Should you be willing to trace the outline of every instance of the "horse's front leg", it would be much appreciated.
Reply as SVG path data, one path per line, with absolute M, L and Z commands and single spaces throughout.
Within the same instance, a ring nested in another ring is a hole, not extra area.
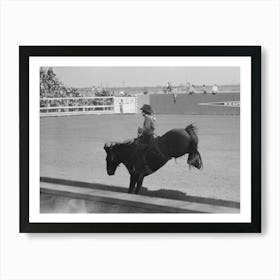
M 129 188 L 128 193 L 133 193 L 134 191 L 135 186 L 137 181 L 137 175 L 135 174 L 131 174 L 130 177 L 130 184 Z
M 143 181 L 145 175 L 143 174 L 144 175 L 140 175 L 138 181 L 137 182 L 136 189 L 135 193 L 138 194 L 139 194 L 140 191 L 142 187 Z

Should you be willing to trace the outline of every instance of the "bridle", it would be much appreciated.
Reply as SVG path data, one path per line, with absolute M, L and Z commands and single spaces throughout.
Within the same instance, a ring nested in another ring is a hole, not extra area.
M 115 154 L 114 156 L 113 147 L 113 143 L 111 143 L 109 147 L 108 153 L 109 151 L 110 159 L 111 163 L 113 163 L 113 165 L 116 158 Z M 115 166 L 118 167 L 120 163 L 119 163 Z

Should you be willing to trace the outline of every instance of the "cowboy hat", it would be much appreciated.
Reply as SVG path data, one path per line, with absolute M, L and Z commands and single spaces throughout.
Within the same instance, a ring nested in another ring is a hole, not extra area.
M 150 115 L 154 112 L 153 111 L 150 105 L 146 104 L 145 104 L 139 109 L 141 110 L 145 113 Z

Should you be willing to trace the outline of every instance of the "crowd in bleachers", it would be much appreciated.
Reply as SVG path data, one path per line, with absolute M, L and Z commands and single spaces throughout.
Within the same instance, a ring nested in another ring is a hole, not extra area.
M 56 98 L 77 97 L 81 97 L 81 96 L 77 89 L 72 87 L 66 87 L 56 76 L 52 68 L 47 68 L 41 67 L 40 70 L 40 107 L 53 107 L 66 106 L 66 100 L 60 99 L 61 100 L 55 99 L 51 100 L 48 98 Z M 75 106 L 77 101 L 73 100 L 69 100 L 71 101 L 68 101 L 68 106 Z
M 72 109 L 67 107 L 89 106 L 104 105 L 113 105 L 113 99 L 104 99 L 100 98 L 92 99 L 85 99 L 82 95 L 77 88 L 71 87 L 66 87 L 57 77 L 52 68 L 47 68 L 41 67 L 40 72 L 40 108 L 49 108 L 66 107 L 65 109 L 61 109 L 60 111 L 75 111 L 82 110 L 82 108 L 74 108 Z M 96 93 L 97 96 L 111 96 L 104 90 L 103 90 Z M 93 110 L 93 108 L 84 108 L 84 110 Z M 74 99 L 68 99 L 72 97 Z

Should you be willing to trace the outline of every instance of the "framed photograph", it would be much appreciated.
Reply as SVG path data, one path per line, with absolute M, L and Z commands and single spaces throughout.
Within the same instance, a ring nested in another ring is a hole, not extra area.
M 228 232 L 261 232 L 261 46 L 19 46 L 20 110 L 20 232 L 102 232 L 106 233 L 129 232 L 133 233 Z

